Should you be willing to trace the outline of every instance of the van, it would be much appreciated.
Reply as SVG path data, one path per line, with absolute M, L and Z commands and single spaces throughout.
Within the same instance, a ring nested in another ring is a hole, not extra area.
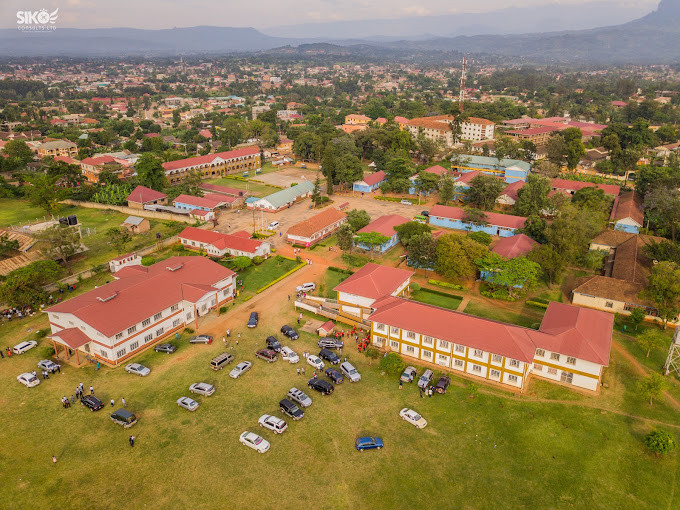
M 13 347 L 13 353 L 19 355 L 24 353 L 33 348 L 37 346 L 37 342 L 32 340 L 31 341 L 27 341 L 20 343 Z
M 279 228 L 280 224 L 278 221 L 274 221 L 270 222 L 267 228 L 269 230 L 274 230 Z
M 111 419 L 117 424 L 122 426 L 127 429 L 133 426 L 137 421 L 136 416 L 132 413 L 125 409 L 121 408 L 116 411 L 110 415 Z
M 343 362 L 340 366 L 341 372 L 352 382 L 357 382 L 361 380 L 361 376 L 354 366 L 347 362 Z
M 225 352 L 212 359 L 210 363 L 210 367 L 214 370 L 221 370 L 225 366 L 229 364 L 234 360 L 234 356 L 230 354 Z
M 418 384 L 419 388 L 424 389 L 428 386 L 432 379 L 433 375 L 433 371 L 429 369 L 427 369 L 420 378 L 418 382 Z

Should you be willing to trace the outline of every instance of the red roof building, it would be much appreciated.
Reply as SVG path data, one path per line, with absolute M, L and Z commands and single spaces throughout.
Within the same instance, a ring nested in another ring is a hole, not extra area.
M 392 237 L 397 235 L 394 227 L 401 225 L 410 221 L 409 219 L 397 214 L 393 214 L 391 215 L 383 215 L 356 232 L 359 233 L 368 233 L 375 232 L 391 238 Z
M 564 179 L 552 178 L 554 179 L 550 179 L 552 190 L 556 190 L 566 194 L 573 195 L 575 192 L 588 187 L 596 187 L 603 190 L 605 194 L 615 197 L 619 195 L 620 190 L 620 186 L 616 185 L 600 184 Z
M 143 209 L 145 205 L 155 204 L 162 205 L 167 205 L 167 195 L 163 193 L 144 186 L 138 185 L 130 194 L 127 198 L 127 202 L 129 207 L 140 209 Z
M 347 221 L 347 217 L 345 213 L 333 207 L 330 207 L 306 220 L 291 226 L 288 230 L 287 235 L 287 239 L 289 243 L 308 247 L 313 245 L 334 233 L 341 225 Z
M 260 148 L 256 146 L 250 146 L 233 150 L 167 162 L 162 164 L 170 184 L 181 182 L 188 171 L 197 171 L 203 178 L 213 177 L 259 169 L 261 166 L 261 157 Z
M 258 256 L 266 259 L 271 252 L 270 244 L 265 242 L 240 235 L 228 234 L 192 227 L 186 227 L 178 236 L 182 245 L 187 249 L 198 251 L 202 251 L 212 256 L 223 257 L 227 255 L 236 256 L 246 256 L 252 259 L 253 257 Z
M 527 219 L 522 217 L 491 212 L 485 212 L 487 225 L 472 225 L 465 219 L 467 214 L 463 208 L 439 205 L 434 205 L 430 211 L 429 221 L 432 225 L 462 230 L 479 230 L 503 237 L 511 235 L 518 229 L 523 227 Z
M 492 249 L 493 252 L 507 259 L 523 256 L 530 252 L 534 248 L 540 244 L 524 234 L 516 234 L 516 235 L 502 238 L 496 243 Z
M 222 198 L 220 199 L 193 196 L 191 195 L 181 194 L 175 198 L 173 202 L 174 207 L 181 209 L 189 210 L 200 209 L 208 211 L 212 211 L 226 203 L 223 199 L 228 198 L 225 196 L 219 196 Z

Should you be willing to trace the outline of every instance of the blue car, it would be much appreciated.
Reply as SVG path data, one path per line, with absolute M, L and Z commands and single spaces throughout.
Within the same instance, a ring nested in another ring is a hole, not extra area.
M 249 328 L 253 328 L 257 326 L 259 320 L 259 316 L 257 312 L 252 312 L 250 315 L 247 325 Z
M 355 446 L 358 451 L 362 451 L 372 449 L 381 449 L 383 446 L 383 442 L 381 438 L 377 437 L 360 437 L 355 441 Z

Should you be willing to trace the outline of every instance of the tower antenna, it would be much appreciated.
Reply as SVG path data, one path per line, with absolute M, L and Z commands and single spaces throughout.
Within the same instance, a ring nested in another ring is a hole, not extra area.
M 466 67 L 467 61 L 464 55 L 462 63 L 462 69 L 460 82 L 459 103 L 459 108 L 461 112 L 464 110 L 465 84 L 466 80 Z

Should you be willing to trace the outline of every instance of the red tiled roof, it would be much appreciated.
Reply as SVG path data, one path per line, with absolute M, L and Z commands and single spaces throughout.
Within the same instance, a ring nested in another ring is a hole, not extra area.
M 577 191 L 584 188 L 591 187 L 596 187 L 603 190 L 607 194 L 615 197 L 619 195 L 620 190 L 620 186 L 616 185 L 600 184 L 589 183 L 589 182 L 576 181 L 565 179 L 554 178 L 550 179 L 551 187 L 558 190 L 573 191 Z
M 383 170 L 373 173 L 362 179 L 367 185 L 371 186 L 381 182 L 386 179 L 386 174 Z
M 208 214 L 212 214 L 212 211 L 208 211 L 199 209 L 194 209 L 190 211 L 190 215 L 204 217 L 210 215 Z
M 142 204 L 156 200 L 167 198 L 166 194 L 157 191 L 144 186 L 138 185 L 130 194 L 127 198 L 127 202 L 133 202 Z
M 507 259 L 515 258 L 526 254 L 540 244 L 524 234 L 518 234 L 513 236 L 501 238 L 495 245 L 492 250 L 495 253 Z
M 250 146 L 229 151 L 211 154 L 167 162 L 162 164 L 163 168 L 167 171 L 179 169 L 212 163 L 217 157 L 226 160 L 240 157 L 259 154 L 261 150 L 256 146 Z
M 330 207 L 308 219 L 290 227 L 287 234 L 297 236 L 310 238 L 314 234 L 342 219 L 346 218 L 346 214 L 332 207 Z
M 434 174 L 441 176 L 445 175 L 450 171 L 445 168 L 439 165 L 436 165 L 429 167 L 424 170 L 426 172 Z
M 482 174 L 483 173 L 477 170 L 473 170 L 473 171 L 461 173 L 463 174 L 457 179 L 456 178 L 456 183 L 459 183 L 468 184 L 477 176 Z
M 251 234 L 248 232 L 244 230 L 239 230 L 241 231 L 232 232 L 231 235 L 234 236 L 246 238 L 248 239 L 251 238 Z
M 643 202 L 641 196 L 634 191 L 630 191 L 619 196 L 615 201 L 610 218 L 610 221 L 618 221 L 626 218 L 630 218 L 637 222 L 639 225 L 643 225 L 644 218 L 643 207 Z
M 48 336 L 58 338 L 64 343 L 73 349 L 77 349 L 90 342 L 92 340 L 78 328 L 73 327 L 71 328 L 67 328 L 57 332 Z
M 215 201 L 221 203 L 231 203 L 235 201 L 237 197 L 216 193 L 206 193 L 202 198 Z
M 404 117 L 400 116 L 395 116 L 394 120 L 395 122 L 400 124 L 404 124 L 408 123 L 408 119 Z
M 328 333 L 334 329 L 335 325 L 332 321 L 327 321 L 318 328 L 317 327 L 317 332 L 321 332 L 322 331 L 326 333 Z
M 182 194 L 173 200 L 173 204 L 181 203 L 196 207 L 205 207 L 210 209 L 214 209 L 220 205 L 220 201 L 212 199 L 208 199 L 203 197 L 198 197 Z
M 406 282 L 415 272 L 371 263 L 367 263 L 352 275 L 335 287 L 333 290 L 340 292 L 361 296 L 374 299 L 378 299 L 390 295 Z
M 492 225 L 516 229 L 523 227 L 526 221 L 526 218 L 512 215 L 508 215 L 490 212 L 484 212 L 487 218 L 487 222 Z M 435 216 L 446 218 L 461 220 L 465 217 L 465 210 L 461 208 L 449 206 L 438 205 L 434 205 L 430 212 L 430 217 Z
M 133 266 L 124 268 L 116 273 L 118 279 L 103 286 L 47 308 L 45 312 L 71 313 L 104 335 L 110 337 L 186 299 L 182 287 L 184 283 L 211 286 L 235 274 L 234 272 L 204 257 L 198 256 L 173 257 L 150 266 L 141 271 Z M 211 287 L 216 293 L 219 289 Z
M 60 161 L 64 162 L 68 164 L 80 164 L 80 161 L 75 160 L 67 156 L 56 156 L 55 158 L 54 156 L 54 161 Z
M 81 163 L 82 164 L 98 166 L 99 165 L 103 165 L 107 163 L 114 163 L 116 162 L 114 158 L 110 156 L 96 156 L 94 157 L 89 157 L 82 160 Z
M 471 124 L 486 125 L 494 125 L 495 123 L 487 119 L 474 117 L 470 117 L 463 122 L 466 122 Z
M 550 133 L 560 129 L 556 127 L 540 127 L 538 128 L 530 128 L 526 129 L 516 130 L 507 131 L 506 134 L 513 135 L 517 134 L 528 135 L 534 135 Z
M 525 184 L 525 182 L 519 180 L 509 184 L 502 192 L 501 195 L 506 195 L 514 200 L 518 200 L 518 190 L 522 188 Z
M 211 244 L 221 251 L 228 248 L 248 253 L 254 253 L 263 243 L 261 241 L 238 235 L 228 234 L 192 227 L 187 227 L 177 236 L 181 239 L 186 239 Z
M 369 233 L 374 232 L 390 237 L 396 234 L 394 227 L 405 223 L 411 220 L 399 215 L 394 214 L 390 215 L 385 215 L 378 218 L 356 232 L 359 233 Z

